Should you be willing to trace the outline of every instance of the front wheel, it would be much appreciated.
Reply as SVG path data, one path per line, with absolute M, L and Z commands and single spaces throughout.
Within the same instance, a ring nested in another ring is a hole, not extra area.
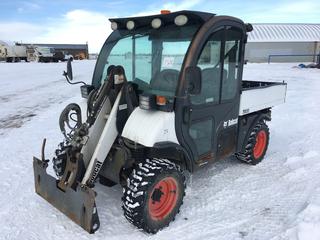
M 166 159 L 155 159 L 149 160 L 147 159 L 145 163 L 139 163 L 135 168 L 130 176 L 127 180 L 127 185 L 124 189 L 124 194 L 122 199 L 123 203 L 123 208 L 124 214 L 128 221 L 137 227 L 149 233 L 155 233 L 161 229 L 169 225 L 170 222 L 173 221 L 178 212 L 183 202 L 183 198 L 185 194 L 185 177 L 178 166 Z
M 261 162 L 263 159 L 267 150 L 269 142 L 269 129 L 265 122 L 261 121 L 260 121 L 251 129 L 249 134 L 246 140 L 246 144 L 244 152 L 238 153 L 236 155 L 238 159 L 246 163 L 250 164 L 255 165 Z

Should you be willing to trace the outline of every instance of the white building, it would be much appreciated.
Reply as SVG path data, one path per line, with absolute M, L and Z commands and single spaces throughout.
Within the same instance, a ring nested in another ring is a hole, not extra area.
M 268 62 L 269 58 L 273 62 L 315 62 L 318 60 L 316 56 L 300 56 L 303 55 L 320 55 L 320 24 L 253 24 L 253 31 L 249 33 L 248 42 L 246 49 L 245 59 L 251 62 Z M 278 56 L 280 55 L 289 55 L 287 56 Z

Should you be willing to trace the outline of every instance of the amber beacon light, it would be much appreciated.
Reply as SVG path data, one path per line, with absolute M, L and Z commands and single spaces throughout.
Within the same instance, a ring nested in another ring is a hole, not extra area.
M 170 14 L 172 12 L 169 10 L 161 10 L 161 12 L 159 13 L 164 14 Z

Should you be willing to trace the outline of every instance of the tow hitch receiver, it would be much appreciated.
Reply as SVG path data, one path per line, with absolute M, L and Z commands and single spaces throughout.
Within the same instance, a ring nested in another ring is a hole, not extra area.
M 37 194 L 38 194 L 80 226 L 88 232 L 93 233 L 99 228 L 100 224 L 96 206 L 95 201 L 95 192 L 90 188 L 86 186 L 82 186 L 78 185 L 75 190 L 69 187 L 62 191 L 58 186 L 59 180 L 47 174 L 46 169 L 48 166 L 47 162 L 34 157 L 33 160 L 34 173 L 35 185 L 35 190 Z

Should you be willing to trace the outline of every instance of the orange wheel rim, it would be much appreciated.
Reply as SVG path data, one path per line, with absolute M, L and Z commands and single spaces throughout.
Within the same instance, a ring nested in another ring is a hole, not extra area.
M 172 211 L 176 205 L 178 197 L 178 185 L 176 180 L 172 177 L 166 177 L 157 183 L 152 190 L 151 194 L 148 201 L 149 214 L 153 220 L 161 220 L 168 216 Z
M 256 142 L 253 151 L 253 155 L 255 159 L 256 159 L 260 158 L 263 154 L 266 147 L 267 141 L 267 135 L 265 131 L 264 130 L 260 130 L 262 131 L 259 131 L 256 137 Z

